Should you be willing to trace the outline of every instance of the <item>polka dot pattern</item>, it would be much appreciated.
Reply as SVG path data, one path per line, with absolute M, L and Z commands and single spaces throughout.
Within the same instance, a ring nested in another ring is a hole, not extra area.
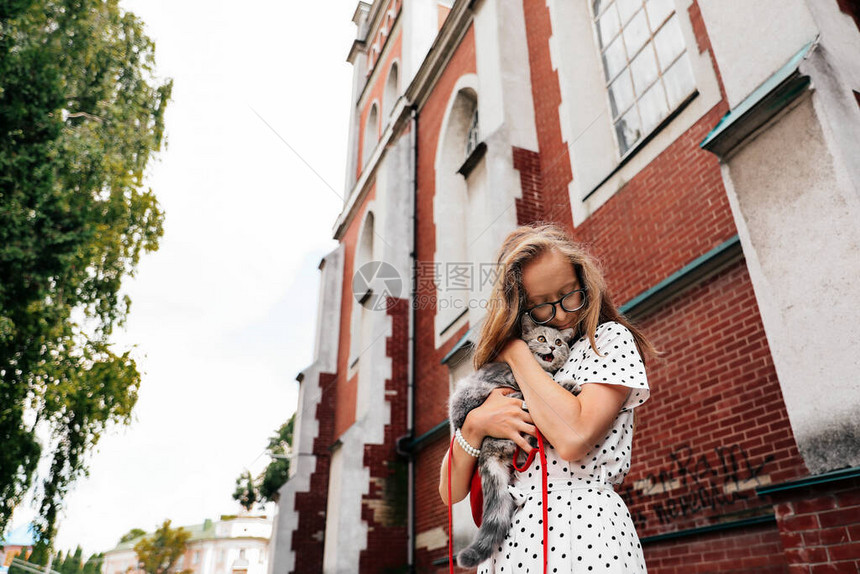
M 636 346 L 632 333 L 624 326 L 615 322 L 607 322 L 599 325 L 595 332 L 595 341 L 600 354 L 595 353 L 587 337 L 583 337 L 572 344 L 568 361 L 554 374 L 554 380 L 562 384 L 581 386 L 587 383 L 601 383 L 628 386 L 632 389 L 626 401 L 622 407 L 621 412 L 628 412 L 646 401 L 650 395 L 644 364 Z
M 586 572 L 633 573 L 647 572 L 641 546 L 628 508 L 612 486 L 621 483 L 629 470 L 631 457 L 633 410 L 651 396 L 643 364 L 630 330 L 615 322 L 600 324 L 595 333 L 597 346 L 603 356 L 597 356 L 586 337 L 573 342 L 569 359 L 555 374 L 554 379 L 578 392 L 582 385 L 590 383 L 619 384 L 633 389 L 606 436 L 580 460 L 564 461 L 549 444 L 546 448 L 548 484 L 548 572 L 559 574 Z M 525 472 L 514 472 L 511 491 L 518 506 L 503 544 L 485 561 L 478 566 L 478 574 L 503 573 L 543 573 L 541 473 L 537 459 Z

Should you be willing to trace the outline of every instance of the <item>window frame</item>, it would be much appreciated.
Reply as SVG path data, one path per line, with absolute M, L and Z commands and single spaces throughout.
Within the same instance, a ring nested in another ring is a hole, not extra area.
M 604 83 L 603 91 L 617 162 L 616 167 L 597 185 L 583 197 L 583 201 L 598 189 L 640 149 L 646 145 L 658 132 L 681 112 L 699 92 L 689 47 L 685 42 L 683 47 L 664 68 L 658 54 L 655 37 L 675 18 L 683 42 L 681 15 L 673 1 L 671 11 L 666 14 L 653 32 L 647 6 L 648 0 L 638 0 L 640 5 L 625 22 L 617 11 L 618 28 L 614 35 L 602 46 L 599 28 L 599 19 L 610 9 L 617 10 L 618 0 L 609 0 L 598 14 L 594 10 L 594 0 L 588 0 L 588 14 L 598 61 Z M 663 76 L 686 56 L 687 60 L 686 66 L 692 85 L 691 89 L 672 106 Z M 643 124 L 640 102 L 658 83 L 662 84 L 662 93 L 666 107 L 666 113 L 646 131 Z M 651 49 L 657 69 L 655 78 L 637 95 L 635 86 L 636 81 L 633 75 L 632 62 L 647 49 Z M 625 29 L 632 24 L 640 12 L 645 15 L 648 37 L 632 56 L 628 53 Z M 623 153 L 618 132 L 618 122 L 635 109 L 640 135 Z M 620 79 L 626 72 L 628 75 L 632 97 L 628 106 L 614 115 L 611 88 L 614 82 Z M 625 65 L 611 78 L 603 56 L 615 41 L 621 41 L 624 51 Z

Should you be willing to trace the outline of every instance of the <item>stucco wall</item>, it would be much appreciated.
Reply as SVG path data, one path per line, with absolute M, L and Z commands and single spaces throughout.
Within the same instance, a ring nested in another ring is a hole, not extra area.
M 860 334 L 856 327 L 860 320 L 860 308 L 857 304 L 857 286 L 860 282 L 860 198 L 841 183 L 813 104 L 814 95 L 808 95 L 732 156 L 723 170 L 729 195 L 796 440 L 808 467 L 813 473 L 860 464 L 860 424 L 856 416 L 860 403 L 856 377 L 860 366 Z

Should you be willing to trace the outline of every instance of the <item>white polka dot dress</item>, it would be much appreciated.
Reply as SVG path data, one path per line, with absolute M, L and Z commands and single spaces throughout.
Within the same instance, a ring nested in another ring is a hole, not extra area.
M 650 394 L 643 362 L 629 330 L 615 321 L 600 324 L 595 332 L 597 346 L 603 357 L 594 353 L 587 337 L 574 342 L 567 363 L 553 375 L 556 381 L 574 380 L 578 385 L 593 383 L 619 384 L 633 388 L 605 438 L 581 459 L 576 461 L 564 461 L 550 445 L 546 446 L 548 485 L 548 572 L 558 574 L 597 572 L 606 573 L 634 573 L 647 572 L 642 549 L 628 508 L 612 487 L 621 483 L 630 468 L 632 437 L 633 409 L 647 400 Z M 502 573 L 513 574 L 543 574 L 543 527 L 540 460 L 537 456 L 525 472 L 514 471 L 513 484 L 507 488 L 518 506 L 506 538 L 490 557 L 478 566 L 478 574 Z

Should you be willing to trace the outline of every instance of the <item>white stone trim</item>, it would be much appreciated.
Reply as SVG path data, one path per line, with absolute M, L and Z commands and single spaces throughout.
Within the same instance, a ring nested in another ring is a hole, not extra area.
M 273 574 L 272 568 L 276 563 L 287 572 L 295 568 L 295 551 L 291 546 L 292 534 L 298 527 L 299 515 L 295 508 L 295 493 L 310 491 L 310 480 L 317 467 L 317 458 L 313 453 L 313 443 L 319 435 L 319 422 L 316 416 L 317 407 L 322 399 L 322 390 L 319 379 L 321 373 L 335 373 L 339 346 L 341 303 L 345 254 L 345 245 L 341 243 L 322 259 L 325 263 L 321 271 L 321 297 L 320 306 L 323 310 L 320 320 L 317 324 L 319 347 L 314 362 L 301 373 L 301 377 L 292 448 L 294 455 L 291 461 L 289 480 L 279 489 L 279 501 L 270 543 L 269 574 Z
M 512 2 L 508 0 L 485 0 L 475 6 L 473 18 L 475 39 L 476 69 L 478 78 L 479 110 L 482 132 L 485 136 L 504 129 L 506 139 L 511 145 L 534 151 L 539 150 L 532 92 L 531 71 L 523 2 Z

